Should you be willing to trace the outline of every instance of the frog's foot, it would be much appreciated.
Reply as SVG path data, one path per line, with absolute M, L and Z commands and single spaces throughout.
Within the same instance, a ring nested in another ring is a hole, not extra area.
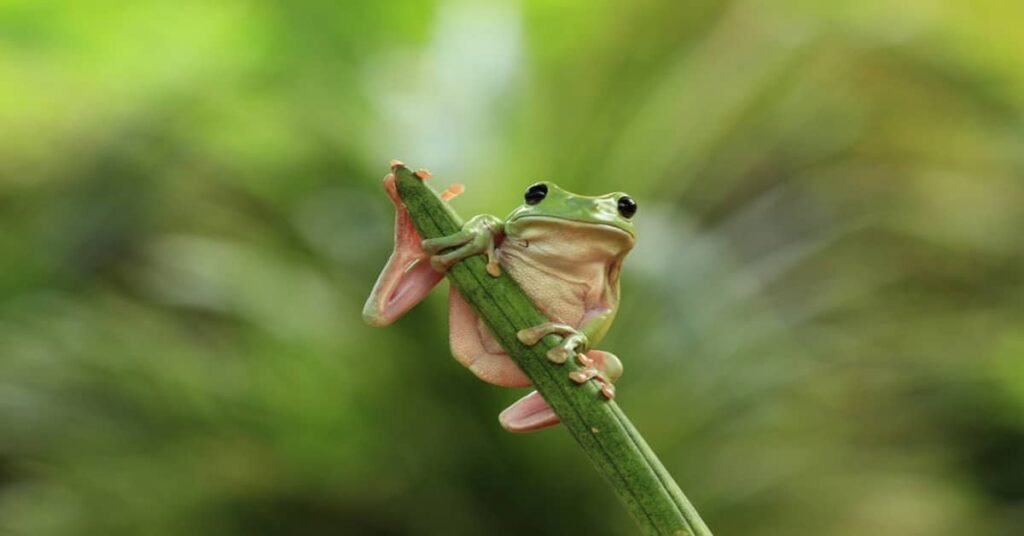
M 398 193 L 395 175 L 391 172 L 382 180 L 385 190 L 395 209 L 394 249 L 364 306 L 363 315 L 366 322 L 374 326 L 385 326 L 393 322 L 422 300 L 441 279 L 444 275 L 437 272 L 426 262 L 429 256 L 421 247 L 422 240 L 415 227 L 409 214 Z M 392 161 L 393 172 L 405 165 L 397 161 Z
M 568 377 L 577 383 L 582 384 L 588 381 L 595 381 L 598 385 L 603 396 L 611 401 L 615 395 L 615 389 L 612 382 L 620 377 L 623 371 L 621 362 L 614 354 L 596 350 L 592 350 L 584 354 L 577 354 L 577 360 L 584 368 L 570 373 Z
M 521 433 L 534 431 L 550 427 L 559 423 L 560 419 L 537 391 L 533 391 L 503 411 L 499 416 L 499 421 L 504 428 L 511 432 Z M 614 354 L 597 350 L 591 350 L 583 354 L 578 354 L 578 360 L 586 367 L 594 369 L 595 374 L 586 381 L 597 381 L 600 385 L 602 395 L 609 399 L 614 397 L 615 391 L 611 383 L 622 375 L 622 364 Z
M 423 250 L 432 255 L 430 261 L 433 268 L 440 272 L 446 271 L 453 265 L 469 257 L 480 254 L 487 254 L 487 272 L 494 277 L 500 276 L 500 269 L 495 248 L 495 236 L 502 231 L 502 222 L 498 218 L 488 215 L 479 215 L 466 222 L 461 230 L 451 235 L 422 241 Z
M 558 424 L 560 420 L 554 411 L 537 391 L 533 391 L 501 412 L 499 419 L 501 426 L 510 432 L 517 433 L 530 432 L 550 427 Z
M 586 335 L 569 325 L 561 323 L 549 322 L 521 330 L 516 334 L 520 341 L 528 346 L 534 346 L 544 337 L 551 334 L 561 335 L 562 339 L 559 344 L 548 351 L 546 355 L 549 360 L 557 364 L 562 364 L 568 361 L 573 355 L 584 354 L 587 350 L 589 342 Z

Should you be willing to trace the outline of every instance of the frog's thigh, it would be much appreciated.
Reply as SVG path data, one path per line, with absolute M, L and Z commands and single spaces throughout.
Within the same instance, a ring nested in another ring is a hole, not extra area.
M 494 349 L 499 347 L 476 314 L 454 286 L 451 286 L 449 296 L 449 319 L 451 351 L 458 362 L 470 369 L 475 375 L 486 382 L 505 387 L 525 387 L 531 385 L 530 381 L 514 361 L 507 354 Z

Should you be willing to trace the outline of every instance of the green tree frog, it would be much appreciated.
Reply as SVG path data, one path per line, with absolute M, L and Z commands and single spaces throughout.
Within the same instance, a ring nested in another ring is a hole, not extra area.
M 622 364 L 615 355 L 592 348 L 607 334 L 619 305 L 619 278 L 623 260 L 635 244 L 634 216 L 637 211 L 637 202 L 622 192 L 593 197 L 572 194 L 550 182 L 539 182 L 526 189 L 523 203 L 504 220 L 490 215 L 479 215 L 466 222 L 461 231 L 450 236 L 422 241 L 397 193 L 394 174 L 384 178 L 385 189 L 396 209 L 394 250 L 368 298 L 362 316 L 372 326 L 387 326 L 421 301 L 440 280 L 449 267 L 471 255 L 485 254 L 488 259 L 488 272 L 495 277 L 503 270 L 514 279 L 551 321 L 519 331 L 518 336 L 526 345 L 532 345 L 548 334 L 562 335 L 561 343 L 547 354 L 552 363 L 563 363 L 574 357 L 584 367 L 568 375 L 574 383 L 597 382 L 608 399 L 614 397 L 612 382 L 622 374 Z M 494 339 L 488 329 L 453 285 L 449 291 L 449 332 L 451 350 L 456 360 L 486 382 L 505 387 L 529 387 L 529 379 Z M 504 428 L 513 432 L 530 432 L 558 424 L 558 418 L 536 390 L 505 409 L 498 418 Z M 449 190 L 441 195 L 447 200 L 460 190 Z M 425 179 L 430 175 L 422 170 L 416 174 Z

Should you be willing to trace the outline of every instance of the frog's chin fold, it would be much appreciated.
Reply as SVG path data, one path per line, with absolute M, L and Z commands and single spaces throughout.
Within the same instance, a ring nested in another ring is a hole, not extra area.
M 557 416 L 538 391 L 533 391 L 502 411 L 498 418 L 500 423 L 508 432 L 521 433 L 535 431 L 556 425 L 560 422 Z

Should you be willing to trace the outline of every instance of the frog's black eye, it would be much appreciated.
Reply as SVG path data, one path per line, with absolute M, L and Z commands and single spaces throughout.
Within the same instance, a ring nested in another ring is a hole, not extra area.
M 633 199 L 628 196 L 623 196 L 619 198 L 617 207 L 619 212 L 624 218 L 629 219 L 633 217 L 636 213 L 638 208 L 637 204 Z
M 548 188 L 546 184 L 542 183 L 536 183 L 527 189 L 524 195 L 525 202 L 530 205 L 536 205 L 544 199 L 548 193 Z

